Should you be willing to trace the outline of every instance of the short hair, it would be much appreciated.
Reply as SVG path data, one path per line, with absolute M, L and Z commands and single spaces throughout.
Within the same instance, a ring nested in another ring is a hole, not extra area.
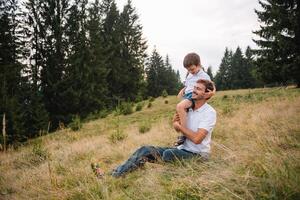
M 205 92 L 209 92 L 207 91 L 209 90 L 213 91 L 214 89 L 214 83 L 212 81 L 203 79 L 200 79 L 196 82 L 202 84 L 205 86 Z
M 187 54 L 184 58 L 183 62 L 183 66 L 186 68 L 190 67 L 192 65 L 196 65 L 196 66 L 200 65 L 201 66 L 200 56 L 198 54 L 194 53 L 191 53 Z

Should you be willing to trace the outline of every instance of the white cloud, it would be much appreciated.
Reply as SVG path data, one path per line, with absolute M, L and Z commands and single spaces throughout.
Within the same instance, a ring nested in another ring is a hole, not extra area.
M 140 22 L 143 26 L 143 30 L 144 36 L 148 43 L 150 53 L 155 45 L 161 56 L 169 55 L 173 68 L 179 69 L 182 78 L 185 76 L 186 72 L 182 65 L 182 60 L 185 55 L 190 52 L 195 52 L 199 54 L 202 61 L 202 65 L 206 67 L 210 65 L 213 67 L 213 71 L 216 72 L 218 68 L 224 53 L 225 47 L 235 50 L 238 45 L 245 51 L 246 46 L 255 47 L 252 37 L 256 37 L 252 33 L 253 30 L 257 30 L 259 25 L 257 19 L 254 9 L 259 7 L 258 0 L 210 0 L 208 1 L 198 0 L 132 0 L 132 3 L 136 10 L 140 18 Z M 126 4 L 127 0 L 115 0 L 120 9 Z

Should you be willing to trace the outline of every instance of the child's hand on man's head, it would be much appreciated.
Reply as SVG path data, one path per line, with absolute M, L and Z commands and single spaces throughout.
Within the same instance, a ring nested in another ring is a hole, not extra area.
M 208 99 L 212 97 L 214 94 L 215 96 L 216 90 L 215 84 L 213 84 L 213 90 L 211 90 L 207 89 L 208 93 L 207 91 L 205 94 L 206 99 Z

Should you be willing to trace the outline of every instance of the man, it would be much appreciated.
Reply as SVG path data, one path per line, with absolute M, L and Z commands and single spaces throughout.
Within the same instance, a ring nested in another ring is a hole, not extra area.
M 175 148 L 173 147 L 164 147 L 144 146 L 135 151 L 129 159 L 112 171 L 112 177 L 118 177 L 123 175 L 141 166 L 146 162 L 154 162 L 160 159 L 165 162 L 169 162 L 180 159 L 187 159 L 195 157 L 200 157 L 206 160 L 209 158 L 211 137 L 212 131 L 215 125 L 216 121 L 216 111 L 208 104 L 206 102 L 211 96 L 209 93 L 214 90 L 214 86 L 211 81 L 199 79 L 197 82 L 193 90 L 192 97 L 195 103 L 194 109 L 190 108 L 187 115 L 187 128 L 180 125 L 178 114 L 173 120 L 173 125 L 176 130 L 182 132 L 187 138 L 183 144 Z

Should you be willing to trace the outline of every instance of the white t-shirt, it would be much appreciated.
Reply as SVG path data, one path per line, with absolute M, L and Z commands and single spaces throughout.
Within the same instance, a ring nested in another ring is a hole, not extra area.
M 213 107 L 212 107 L 208 104 L 206 103 L 196 110 L 194 110 L 190 108 L 188 113 L 187 114 L 187 128 L 191 129 L 192 131 L 197 132 L 200 128 L 207 130 L 208 132 L 206 136 L 202 141 L 200 144 L 196 144 L 191 141 L 190 139 L 186 138 L 185 142 L 181 145 L 176 148 L 180 149 L 184 149 L 191 152 L 196 153 L 202 153 L 200 152 L 210 153 L 210 149 L 211 135 L 214 127 L 216 123 L 216 112 Z
M 203 69 L 199 69 L 201 70 L 197 73 L 196 74 L 192 74 L 190 73 L 187 77 L 184 83 L 185 87 L 186 87 L 185 92 L 185 94 L 192 92 L 194 87 L 196 84 L 196 82 L 200 79 L 211 80 L 209 76 L 206 72 L 203 71 Z

